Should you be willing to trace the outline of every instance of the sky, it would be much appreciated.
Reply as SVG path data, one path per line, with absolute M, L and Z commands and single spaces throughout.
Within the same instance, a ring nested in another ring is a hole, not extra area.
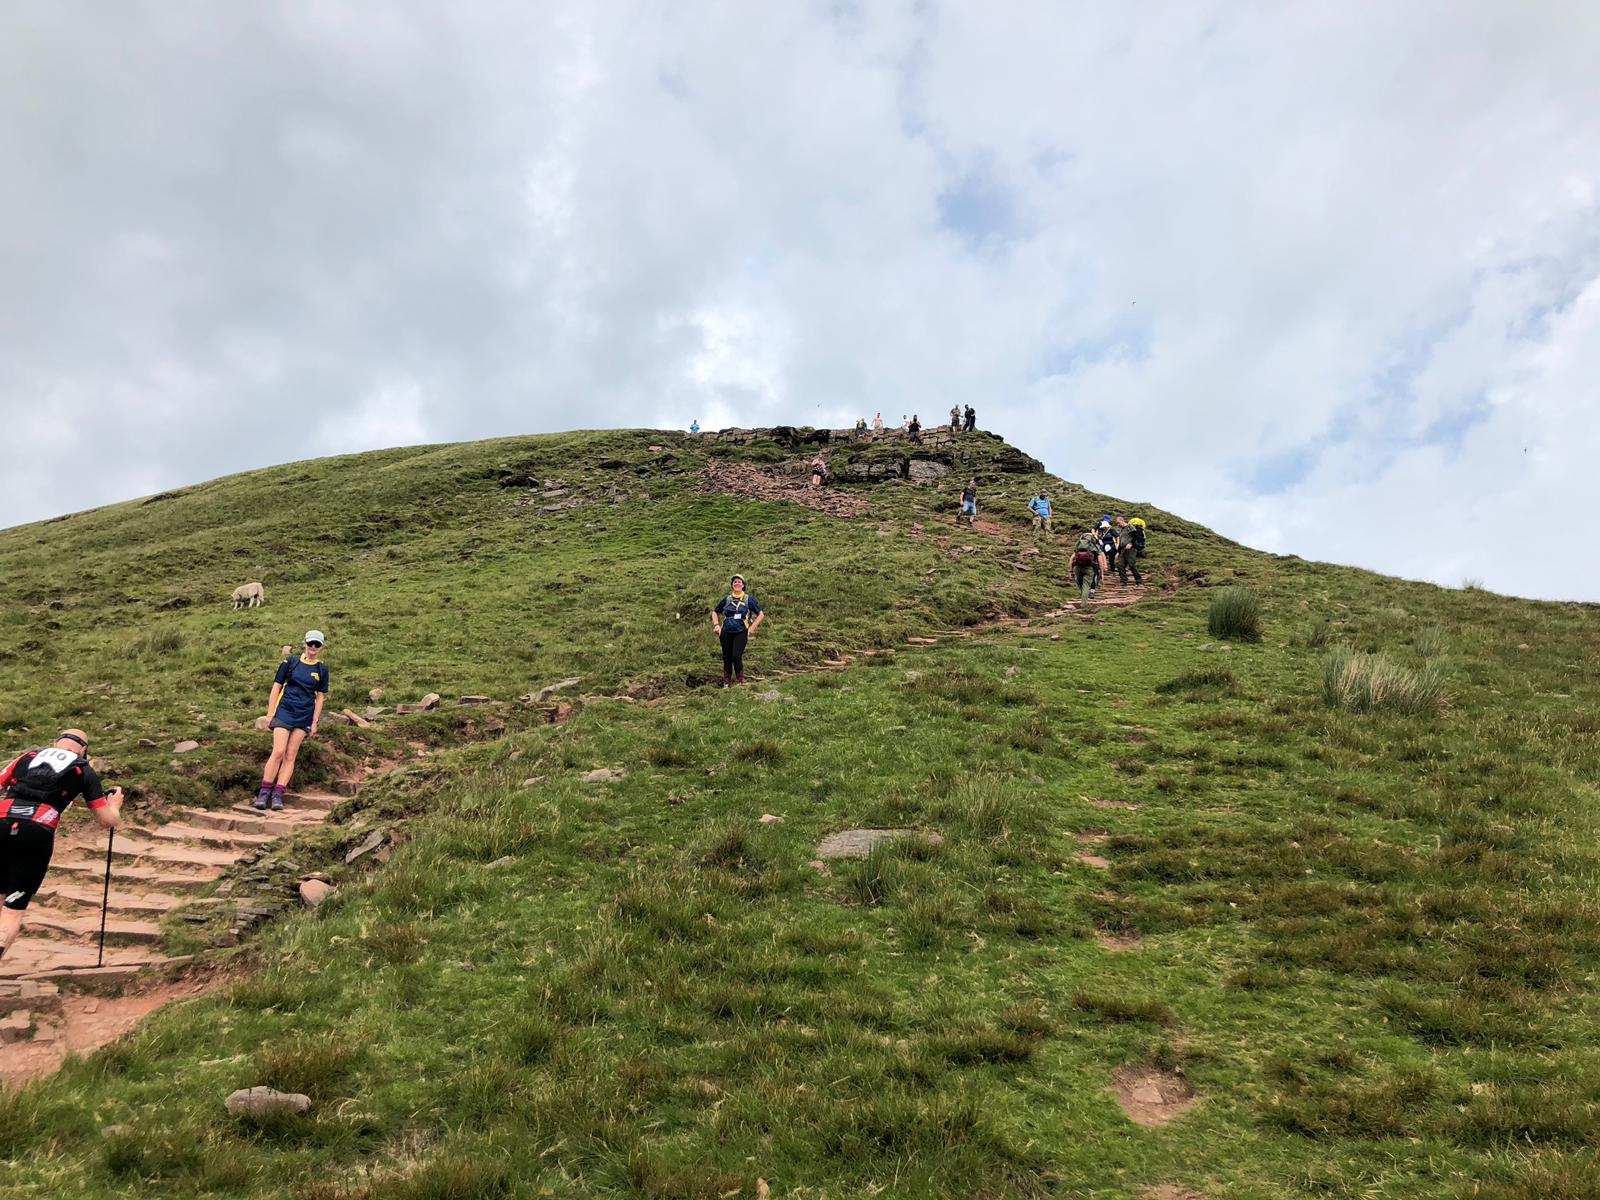
M 274 463 L 380 447 L 603 426 L 850 425 L 859 416 L 943 418 L 957 402 L 1061 476 L 1128 501 L 1160 505 L 1262 549 L 1534 597 L 1600 601 L 1600 560 L 1585 529 L 1600 513 L 1600 4 L 1587 0 L 1229 3 L 836 0 L 832 3 L 215 3 L 210 0 L 9 0 L 0 7 L 0 426 L 10 439 L 0 525 L 21 523 Z

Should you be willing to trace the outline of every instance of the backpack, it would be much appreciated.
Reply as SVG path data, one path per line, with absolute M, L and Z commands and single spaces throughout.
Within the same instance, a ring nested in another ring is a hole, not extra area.
M 81 776 L 88 759 L 53 747 L 37 751 L 25 772 L 13 778 L 10 788 L 11 798 L 24 804 L 58 806 L 64 789 L 63 781 L 73 774 Z
M 1145 530 L 1139 526 L 1130 526 L 1131 538 L 1133 548 L 1138 552 L 1142 554 L 1145 549 Z

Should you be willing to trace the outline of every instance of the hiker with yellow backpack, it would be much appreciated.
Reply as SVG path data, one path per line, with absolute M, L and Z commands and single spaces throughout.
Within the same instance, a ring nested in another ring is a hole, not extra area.
M 1143 580 L 1137 564 L 1145 549 L 1146 543 L 1146 526 L 1143 519 L 1136 517 L 1130 521 L 1119 516 L 1117 520 L 1118 539 L 1117 566 L 1120 583 L 1126 587 L 1130 570 L 1136 584 L 1143 585 Z

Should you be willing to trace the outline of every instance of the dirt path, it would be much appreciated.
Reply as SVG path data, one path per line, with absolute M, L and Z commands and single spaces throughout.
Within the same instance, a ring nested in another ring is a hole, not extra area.
M 0 1080 L 15 1086 L 56 1070 L 68 1051 L 87 1053 L 118 1038 L 163 1004 L 203 993 L 218 984 L 213 978 L 171 979 L 189 960 L 160 952 L 161 918 L 181 908 L 198 914 L 233 905 L 241 915 L 254 900 L 201 895 L 223 872 L 272 847 L 282 837 L 322 824 L 343 797 L 330 791 L 292 793 L 282 812 L 258 812 L 245 802 L 220 810 L 186 808 L 165 825 L 141 822 L 134 813 L 115 833 L 103 965 L 96 966 L 106 859 L 105 831 L 92 821 L 78 819 L 59 836 L 49 876 L 30 907 L 24 930 L 0 965 Z

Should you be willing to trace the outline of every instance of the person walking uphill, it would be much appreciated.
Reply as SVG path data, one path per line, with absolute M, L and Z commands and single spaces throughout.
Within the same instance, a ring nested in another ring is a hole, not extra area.
M 64 730 L 51 747 L 23 752 L 0 772 L 0 958 L 8 950 L 20 930 L 29 903 L 44 881 L 53 852 L 55 831 L 63 815 L 75 798 L 82 797 L 98 821 L 109 828 L 117 826 L 124 799 L 121 787 L 105 793 L 101 780 L 87 759 L 87 736 L 80 729 Z
M 1078 539 L 1071 560 L 1074 586 L 1085 600 L 1094 598 L 1101 579 L 1101 544 L 1098 530 L 1086 530 Z
M 269 701 L 268 726 L 273 736 L 273 746 L 254 805 L 258 809 L 282 810 L 284 795 L 292 778 L 299 749 L 307 737 L 315 734 L 328 692 L 329 674 L 327 666 L 319 660 L 326 639 L 320 631 L 312 630 L 305 635 L 303 654 L 286 660 L 278 667 Z
M 731 591 L 716 603 L 712 611 L 712 625 L 720 640 L 723 654 L 723 687 L 744 683 L 744 654 L 750 637 L 764 619 L 764 612 L 755 598 L 746 592 L 744 578 L 736 573 L 731 579 Z
M 974 525 L 977 513 L 976 504 L 977 489 L 975 479 L 969 479 L 962 491 L 955 525 L 960 526 L 962 517 L 966 516 L 968 527 Z
M 1051 504 L 1045 489 L 1041 489 L 1036 497 L 1031 499 L 1028 506 L 1033 515 L 1034 540 L 1038 541 L 1042 531 L 1043 536 L 1047 541 L 1053 537 L 1051 525 Z
M 1145 523 L 1140 517 L 1130 521 L 1118 516 L 1119 548 L 1117 564 L 1119 579 L 1122 585 L 1126 586 L 1128 571 L 1132 573 L 1135 583 L 1142 586 L 1143 582 L 1137 563 L 1144 551 L 1146 542 Z

